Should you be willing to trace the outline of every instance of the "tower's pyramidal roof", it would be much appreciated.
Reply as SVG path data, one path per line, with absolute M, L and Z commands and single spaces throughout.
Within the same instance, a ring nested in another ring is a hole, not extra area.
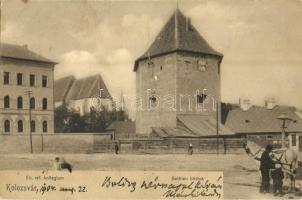
M 187 17 L 185 17 L 183 13 L 177 8 L 168 21 L 162 29 L 146 52 L 135 61 L 134 71 L 136 71 L 138 66 L 138 62 L 147 58 L 162 55 L 173 52 L 178 51 L 183 51 L 197 53 L 213 55 L 217 56 L 222 57 L 223 55 L 212 48 L 207 42 L 192 25 Z

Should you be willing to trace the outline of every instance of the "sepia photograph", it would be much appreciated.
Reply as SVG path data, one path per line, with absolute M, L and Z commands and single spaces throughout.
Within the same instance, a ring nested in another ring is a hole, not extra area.
M 0 199 L 302 199 L 302 10 L 302 0 L 0 0 Z

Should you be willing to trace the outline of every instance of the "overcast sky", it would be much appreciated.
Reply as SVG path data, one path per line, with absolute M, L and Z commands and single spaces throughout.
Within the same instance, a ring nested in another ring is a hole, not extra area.
M 2 8 L 1 26 L 1 39 L 5 42 L 19 44 L 27 44 L 29 48 L 60 63 L 55 67 L 55 79 L 72 74 L 79 78 L 97 73 L 101 73 L 107 84 L 112 95 L 119 97 L 121 89 L 127 95 L 135 95 L 135 74 L 133 70 L 134 60 L 146 51 L 148 47 L 176 7 L 176 1 L 86 1 L 76 0 L 72 1 L 48 0 L 4 0 Z M 192 23 L 213 48 L 224 54 L 221 77 L 222 81 L 222 101 L 237 103 L 239 98 L 250 98 L 252 103 L 258 105 L 264 105 L 264 100 L 269 97 L 274 97 L 279 104 L 293 105 L 302 108 L 302 0 L 201 0 L 197 1 L 179 0 L 179 8 L 187 16 L 191 17 Z

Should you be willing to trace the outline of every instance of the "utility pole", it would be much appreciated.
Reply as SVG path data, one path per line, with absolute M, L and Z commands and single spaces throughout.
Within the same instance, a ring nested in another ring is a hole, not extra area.
M 219 103 L 217 100 L 216 105 L 216 118 L 217 122 L 216 126 L 217 124 L 216 129 L 216 143 L 217 147 L 216 145 L 217 156 L 219 153 Z
M 2 25 L 1 27 L 2 23 L 1 25 L 2 17 L 2 6 L 3 0 L 0 0 L 0 46 L 1 44 L 1 37 L 2 27 L 1 29 Z M 0 47 L 0 52 L 1 50 L 1 45 Z
M 29 109 L 29 127 L 30 141 L 30 145 L 31 155 L 33 152 L 33 144 L 32 139 L 31 120 L 32 116 L 31 118 L 31 106 L 30 102 L 32 91 L 28 90 L 29 91 L 26 91 L 27 96 L 28 94 Z
M 285 140 L 285 128 L 286 128 L 285 124 L 285 120 L 283 120 L 281 128 L 282 130 L 281 134 L 281 138 L 282 142 L 281 140 L 282 144 L 281 142 L 282 148 L 284 148 L 286 147 Z

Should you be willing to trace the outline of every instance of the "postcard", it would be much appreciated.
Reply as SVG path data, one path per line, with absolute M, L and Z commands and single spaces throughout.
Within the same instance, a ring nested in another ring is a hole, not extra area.
M 302 78 L 302 0 L 65 0 L 0 0 L 0 199 L 229 199 L 302 199 L 302 97 L 301 92 Z

